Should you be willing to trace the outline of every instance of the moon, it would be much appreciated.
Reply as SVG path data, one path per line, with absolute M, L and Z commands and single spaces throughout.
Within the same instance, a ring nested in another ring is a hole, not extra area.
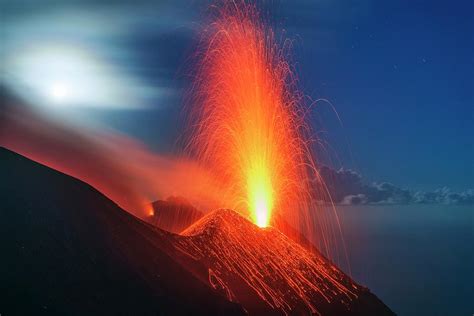
M 51 87 L 49 92 L 50 96 L 53 101 L 58 102 L 66 101 L 70 95 L 70 87 L 67 85 L 63 83 L 53 83 Z
M 69 43 L 44 42 L 37 45 L 29 44 L 32 49 L 24 49 L 15 54 L 11 53 L 7 55 L 5 63 L 8 69 L 8 76 L 5 76 L 5 81 L 9 87 L 20 95 L 45 109 L 73 108 L 136 109 L 147 107 L 150 101 L 167 94 L 168 90 L 150 86 L 126 70 L 128 66 L 121 64 L 117 64 L 112 59 L 108 60 L 92 47 Z
M 72 45 L 48 44 L 44 44 L 11 57 L 8 62 L 11 72 L 15 74 L 11 81 L 12 85 L 19 88 L 14 89 L 28 98 L 38 97 L 36 103 L 42 105 L 47 109 L 49 105 L 65 107 L 78 108 L 98 107 L 107 108 L 116 108 L 125 102 L 132 104 L 134 95 L 130 95 L 128 87 L 132 85 L 120 72 L 95 54 L 93 50 Z

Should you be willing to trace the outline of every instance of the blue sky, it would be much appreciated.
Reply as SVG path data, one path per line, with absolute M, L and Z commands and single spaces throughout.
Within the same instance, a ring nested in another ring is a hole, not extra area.
M 430 190 L 446 186 L 458 191 L 472 187 L 473 166 L 474 42 L 472 35 L 474 6 L 472 1 L 337 1 L 322 0 L 318 1 L 263 1 L 260 5 L 279 35 L 283 32 L 294 41 L 293 60 L 296 64 L 301 87 L 309 97 L 328 99 L 334 106 L 342 122 L 341 126 L 332 110 L 320 102 L 314 112 L 314 126 L 317 131 L 323 132 L 331 147 L 330 152 L 333 166 L 355 169 L 368 181 L 386 181 L 417 190 Z M 184 92 L 189 81 L 188 72 L 199 31 L 206 23 L 205 17 L 209 2 L 142 1 L 136 2 L 119 1 L 112 5 L 99 1 L 42 2 L 22 1 L 6 1 L 3 55 L 7 61 L 29 45 L 52 43 L 81 48 L 97 57 L 113 75 L 100 73 L 106 83 L 112 81 L 117 88 L 99 100 L 118 95 L 125 103 L 118 107 L 78 107 L 70 111 L 74 115 L 140 138 L 156 151 L 170 151 L 180 131 L 179 118 Z M 19 79 L 2 76 L 8 84 L 15 85 Z
M 326 118 L 328 133 L 334 137 L 331 143 L 345 147 L 344 137 L 350 139 L 346 148 L 339 148 L 338 153 L 346 166 L 354 165 L 366 178 L 379 181 L 384 180 L 417 189 L 431 189 L 445 185 L 460 189 L 472 186 L 473 166 L 473 135 L 474 75 L 473 3 L 469 1 L 440 2 L 432 1 L 373 1 L 353 2 L 345 6 L 339 1 L 309 2 L 298 9 L 296 5 L 282 6 L 279 15 L 287 17 L 285 22 L 290 36 L 298 35 L 296 52 L 303 86 L 314 98 L 321 97 L 328 99 L 334 104 L 345 128 L 339 131 L 334 119 Z

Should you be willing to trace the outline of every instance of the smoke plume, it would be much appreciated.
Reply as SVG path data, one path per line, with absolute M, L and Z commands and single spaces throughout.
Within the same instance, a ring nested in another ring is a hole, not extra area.
M 46 115 L 7 93 L 4 89 L 1 93 L 2 101 L 0 116 L 0 145 L 40 163 L 81 180 L 93 186 L 126 210 L 140 217 L 144 217 L 152 212 L 151 201 L 173 195 L 183 195 L 197 207 L 206 208 L 218 205 L 219 191 L 206 171 L 187 159 L 153 153 L 137 140 L 113 131 L 68 124 Z

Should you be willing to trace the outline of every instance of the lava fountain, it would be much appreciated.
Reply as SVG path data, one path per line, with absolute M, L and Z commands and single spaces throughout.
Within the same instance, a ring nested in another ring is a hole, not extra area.
M 199 56 L 200 62 L 192 88 L 188 123 L 192 130 L 187 148 L 199 161 L 213 172 L 225 190 L 222 207 L 233 208 L 260 227 L 277 226 L 279 219 L 298 224 L 303 231 L 311 230 L 314 224 L 313 217 L 318 213 L 313 202 L 315 194 L 325 194 L 323 186 L 313 187 L 319 178 L 312 148 L 313 141 L 311 127 L 306 120 L 309 109 L 304 105 L 303 96 L 296 88 L 296 80 L 287 58 L 291 41 L 284 41 L 279 45 L 272 30 L 260 18 L 258 10 L 253 6 L 244 4 L 238 5 L 233 2 L 218 9 L 213 21 L 205 31 Z M 323 249 L 329 249 L 328 241 L 335 232 L 322 221 L 318 221 L 323 238 Z

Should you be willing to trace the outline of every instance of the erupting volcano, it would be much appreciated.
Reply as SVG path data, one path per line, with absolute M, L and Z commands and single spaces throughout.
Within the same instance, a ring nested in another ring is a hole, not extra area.
M 218 9 L 214 20 L 204 34 L 196 80 L 193 86 L 189 121 L 192 131 L 188 148 L 201 164 L 213 172 L 224 192 L 220 207 L 234 209 L 260 227 L 278 226 L 278 218 L 282 218 L 296 226 L 305 234 L 319 235 L 318 244 L 327 255 L 337 241 L 339 228 L 328 224 L 328 218 L 332 216 L 312 202 L 314 198 L 326 194 L 324 184 L 320 181 L 316 166 L 311 125 L 307 121 L 309 108 L 305 107 L 303 95 L 297 89 L 295 76 L 287 59 L 290 42 L 285 40 L 280 47 L 271 28 L 262 21 L 256 8 L 250 5 L 237 5 L 233 3 Z M 331 218 L 332 222 L 337 222 L 337 218 Z M 319 226 L 315 230 L 314 223 Z
M 113 160 L 96 158 L 119 152 L 116 147 L 99 156 L 78 154 L 88 152 L 91 146 L 69 147 L 69 140 L 57 148 L 76 148 L 76 160 L 58 159 L 61 164 L 72 168 L 54 168 L 83 180 L 105 192 L 125 175 L 151 190 L 156 186 L 163 192 L 173 191 L 184 196 L 159 200 L 147 206 L 147 214 L 140 219 L 126 212 L 90 186 L 3 149 L 0 154 L 6 163 L 3 169 L 2 199 L 11 211 L 0 213 L 8 233 L 0 239 L 8 251 L 8 265 L 16 267 L 0 293 L 11 299 L 6 311 L 34 311 L 45 301 L 66 314 L 72 309 L 86 312 L 145 313 L 158 312 L 166 314 L 243 314 L 392 315 L 391 311 L 367 289 L 359 285 L 332 263 L 331 253 L 337 253 L 340 229 L 335 211 L 316 205 L 315 199 L 330 200 L 317 171 L 312 132 L 303 95 L 297 88 L 297 82 L 288 59 L 289 41 L 278 42 L 271 28 L 265 24 L 255 6 L 233 2 L 218 9 L 210 26 L 205 30 L 199 51 L 195 80 L 191 90 L 187 121 L 190 133 L 186 135 L 185 156 L 181 162 L 157 157 L 136 148 L 124 172 L 122 157 L 116 161 L 117 169 L 103 169 Z M 28 130 L 27 137 L 21 137 L 25 125 L 17 124 L 19 137 L 4 142 L 14 148 L 19 139 L 27 139 L 24 147 L 31 147 L 29 141 L 38 137 L 35 129 Z M 105 182 L 102 178 L 88 176 L 105 173 L 108 180 L 107 170 L 123 170 L 117 177 Z M 196 202 L 198 196 L 207 196 L 215 209 L 205 209 Z M 111 195 L 116 203 L 129 198 L 123 191 Z M 25 238 L 18 233 L 18 227 L 31 231 L 32 238 Z M 87 157 L 93 167 L 84 169 L 83 161 L 74 164 L 81 157 Z M 24 296 L 37 300 L 27 306 L 21 305 Z M 70 284 L 80 284 L 81 291 L 71 290 Z M 163 167 L 155 173 L 150 172 L 151 165 Z M 32 260 L 38 262 L 31 271 L 27 268 Z M 86 299 L 84 304 L 75 298 L 80 295 Z M 47 137 L 48 141 L 59 142 L 55 137 Z M 128 183 L 136 192 L 138 185 Z M 53 286 L 41 282 L 46 278 Z M 53 260 L 55 269 L 48 270 Z M 59 297 L 60 305 L 51 298 Z M 128 296 L 121 303 L 120 296 Z

